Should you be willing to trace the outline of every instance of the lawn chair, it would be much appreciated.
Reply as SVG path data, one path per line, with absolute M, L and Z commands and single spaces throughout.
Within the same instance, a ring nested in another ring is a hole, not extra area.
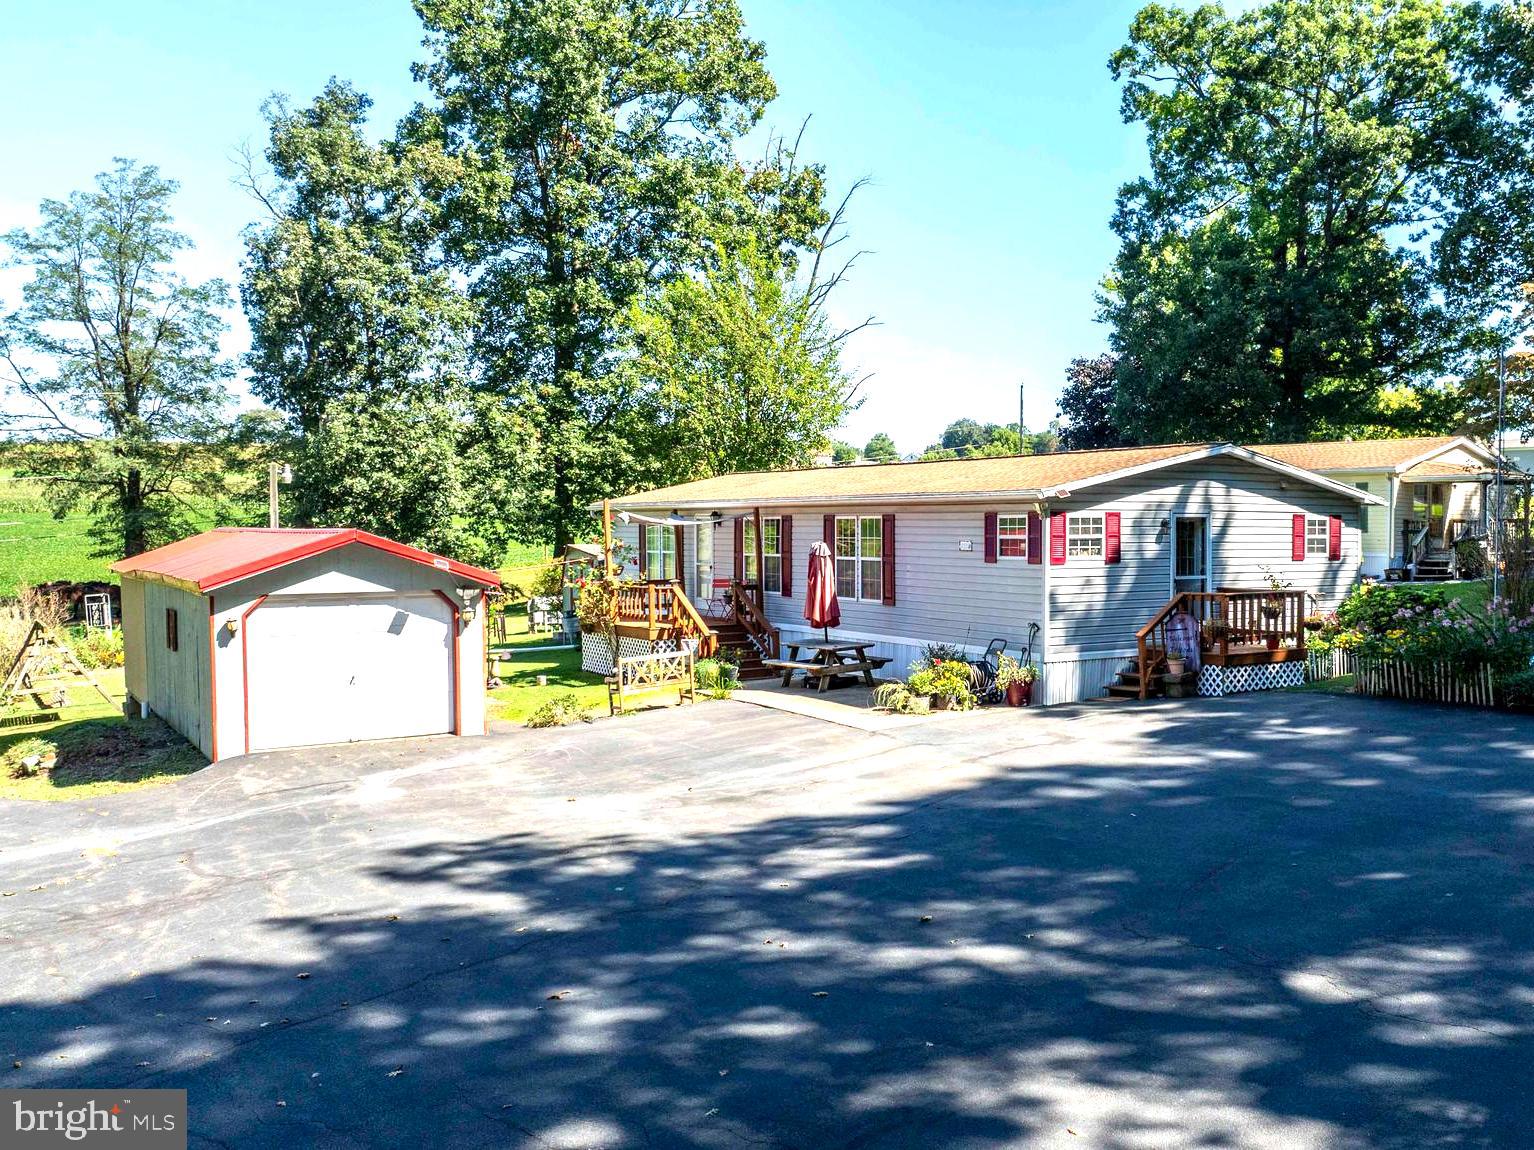
M 983 656 L 979 659 L 970 661 L 970 665 L 976 670 L 979 680 L 979 685 L 976 691 L 977 697 L 981 703 L 994 703 L 1002 701 L 1003 693 L 996 683 L 996 679 L 999 669 L 999 656 L 1005 652 L 1008 643 L 1005 639 L 995 638 L 989 643 Z
M 528 602 L 528 614 L 529 632 L 534 633 L 545 631 L 559 631 L 563 625 L 562 616 L 554 599 L 546 597 L 533 597 Z

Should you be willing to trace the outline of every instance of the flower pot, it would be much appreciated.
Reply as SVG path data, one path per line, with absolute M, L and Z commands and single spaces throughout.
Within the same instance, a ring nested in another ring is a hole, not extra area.
M 732 684 L 738 683 L 739 675 L 739 669 L 737 666 L 728 664 L 721 664 L 719 668 L 719 673 L 720 679 L 723 683 Z
M 931 703 L 930 705 L 932 710 L 949 710 L 953 699 L 947 696 L 938 696 L 936 695 L 931 697 Z
M 1006 704 L 1015 707 L 1025 706 L 1031 685 L 1020 681 L 1015 681 L 1008 684 L 1005 690 Z
M 1022 706 L 1031 706 L 1031 700 L 1034 688 L 1034 681 L 1029 681 L 1021 684 L 1022 690 Z
M 1185 672 L 1186 666 L 1186 662 L 1185 658 L 1177 657 L 1167 657 L 1167 672 L 1169 676 L 1178 677 L 1182 676 Z
M 910 699 L 909 706 L 909 713 L 917 715 L 928 713 L 931 709 L 932 699 L 928 696 L 914 696 Z
M 1268 634 L 1266 638 L 1267 649 L 1271 651 L 1276 651 L 1280 649 L 1281 643 L 1281 636 L 1274 634 Z

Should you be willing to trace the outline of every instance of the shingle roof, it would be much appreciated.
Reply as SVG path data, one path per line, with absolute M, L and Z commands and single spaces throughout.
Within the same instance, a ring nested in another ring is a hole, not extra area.
M 353 528 L 248 528 L 224 527 L 208 531 L 114 563 L 110 569 L 119 573 L 155 577 L 202 593 L 298 560 L 354 543 L 365 545 L 466 579 L 485 586 L 500 586 L 496 574 Z
M 1234 445 L 1198 443 L 1065 452 L 1038 455 L 886 464 L 857 467 L 824 467 L 790 471 L 734 473 L 633 494 L 611 501 L 614 508 L 666 508 L 724 506 L 750 506 L 758 502 L 810 504 L 850 500 L 891 501 L 949 497 L 970 498 L 1002 495 L 1046 499 L 1077 485 L 1101 481 L 1104 477 L 1232 452 L 1252 459 L 1251 453 Z M 1261 465 L 1292 471 L 1284 462 L 1253 460 Z M 1336 486 L 1333 481 L 1320 476 L 1304 476 L 1323 486 Z
M 1054 487 L 1207 449 L 1209 444 L 1183 444 L 1034 455 L 882 464 L 857 467 L 824 467 L 785 471 L 733 473 L 633 494 L 612 502 L 617 506 L 658 506 L 676 503 L 706 503 L 749 504 L 756 500 L 805 501 L 850 497 L 887 498 L 1010 491 L 1029 491 Z
M 1461 437 L 1451 436 L 1312 442 L 1262 445 L 1253 446 L 1252 450 L 1308 470 L 1333 471 L 1392 469 L 1435 451 L 1440 451 L 1462 441 Z
M 1400 479 L 1411 481 L 1438 480 L 1470 480 L 1492 474 L 1495 469 L 1489 465 L 1470 465 L 1458 463 L 1426 461 L 1413 466 L 1400 473 Z

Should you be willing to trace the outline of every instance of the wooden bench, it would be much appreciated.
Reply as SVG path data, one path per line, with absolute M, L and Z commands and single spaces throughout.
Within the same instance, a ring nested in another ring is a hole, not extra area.
M 625 710 L 627 698 L 662 690 L 678 689 L 679 702 L 696 701 L 693 652 L 688 650 L 620 657 L 616 660 L 613 672 L 606 677 L 609 694 L 610 716 Z

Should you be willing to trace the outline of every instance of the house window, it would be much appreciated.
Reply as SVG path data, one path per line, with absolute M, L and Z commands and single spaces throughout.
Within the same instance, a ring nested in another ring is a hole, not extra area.
M 1087 514 L 1069 514 L 1067 521 L 1067 558 L 1103 558 L 1105 533 L 1103 513 Z
M 764 517 L 762 523 L 763 567 L 763 589 L 768 592 L 781 593 L 782 586 L 781 519 L 777 517 Z
M 777 517 L 762 517 L 762 549 L 765 554 L 765 579 L 762 585 L 765 591 L 781 592 L 781 519 Z M 757 538 L 754 517 L 747 516 L 741 520 L 742 562 L 741 566 L 743 581 L 750 586 L 757 583 L 760 566 L 757 553 Z
M 838 598 L 883 602 L 883 523 L 879 516 L 867 517 L 837 517 L 836 522 L 836 541 L 835 556 Z
M 167 649 L 174 652 L 179 650 L 178 617 L 176 609 L 172 608 L 165 608 L 165 640 Z
M 1329 523 L 1327 518 L 1306 517 L 1306 556 L 1313 556 L 1328 557 L 1330 552 L 1329 539 Z
M 997 544 L 999 557 L 1027 558 L 1028 538 L 1028 517 L 1000 515 L 997 518 Z
M 1359 530 L 1366 533 L 1369 529 L 1369 504 L 1360 504 L 1358 516 L 1359 520 Z M 1371 485 L 1367 482 L 1359 482 L 1354 485 L 1361 491 L 1369 493 Z
M 650 580 L 673 580 L 678 578 L 677 557 L 675 553 L 675 532 L 671 527 L 646 525 L 642 529 L 644 536 L 642 542 L 645 554 L 646 578 Z

